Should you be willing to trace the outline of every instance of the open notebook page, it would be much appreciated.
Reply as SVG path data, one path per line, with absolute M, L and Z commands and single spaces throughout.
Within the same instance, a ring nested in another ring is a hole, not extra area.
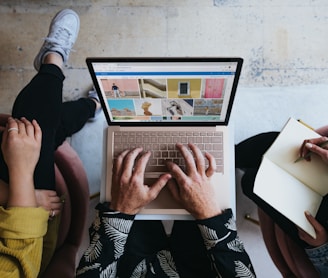
M 319 194 L 309 188 L 266 158 L 264 157 L 255 180 L 254 193 L 256 194 L 273 207 L 305 231 L 314 237 L 315 237 L 315 232 L 313 228 L 306 218 L 303 212 L 308 211 L 315 216 L 319 208 L 322 198 Z
M 318 193 L 322 196 L 326 195 L 328 192 L 328 165 L 324 163 L 318 155 L 312 154 L 311 157 L 311 162 L 304 160 L 294 163 L 294 162 L 299 156 L 299 151 L 302 144 L 305 139 L 308 139 L 320 137 L 316 132 L 308 128 L 291 117 L 276 140 L 264 156 L 295 177 Z

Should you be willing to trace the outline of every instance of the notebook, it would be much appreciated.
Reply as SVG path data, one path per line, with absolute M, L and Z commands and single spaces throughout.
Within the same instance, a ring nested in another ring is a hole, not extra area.
M 234 184 L 234 165 L 233 130 L 228 125 L 243 62 L 243 58 L 219 58 L 215 57 L 209 58 L 194 57 L 176 58 L 92 58 L 85 59 L 95 87 L 100 99 L 107 123 L 104 139 L 105 152 L 104 156 L 103 183 L 100 194 L 101 201 L 110 201 L 111 195 L 112 166 L 114 158 L 123 149 L 141 146 L 146 150 L 150 150 L 152 155 L 148 163 L 145 175 L 145 182 L 150 185 L 166 168 L 162 165 L 168 158 L 183 168 L 182 159 L 175 147 L 176 141 L 185 144 L 191 142 L 195 143 L 203 152 L 208 151 L 215 156 L 217 165 L 215 174 L 211 177 L 211 181 L 217 185 L 219 202 L 222 208 L 233 208 L 235 203 Z M 157 198 L 137 214 L 137 219 L 189 219 L 193 218 L 172 197 L 169 191 L 164 187 Z

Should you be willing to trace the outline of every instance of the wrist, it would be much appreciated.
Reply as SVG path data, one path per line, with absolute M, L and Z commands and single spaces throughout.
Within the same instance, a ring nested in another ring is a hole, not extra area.
M 37 205 L 34 190 L 30 190 L 28 191 L 24 190 L 20 190 L 17 186 L 16 188 L 10 188 L 9 190 L 9 194 L 7 203 L 7 207 L 36 207 Z
M 36 200 L 34 188 L 34 181 L 33 174 L 22 173 L 11 171 L 9 175 L 8 199 L 7 204 L 8 207 L 12 206 L 25 207 L 36 207 Z
M 135 215 L 140 211 L 136 209 L 131 209 L 131 208 L 120 205 L 115 203 L 116 202 L 111 202 L 109 205 L 109 207 L 111 210 L 119 212 L 124 214 L 131 215 Z
M 195 215 L 193 215 L 195 219 L 200 220 L 208 219 L 216 216 L 222 214 L 222 210 L 220 209 L 215 209 L 215 210 L 199 212 L 193 214 Z
M 10 173 L 9 176 L 9 184 L 10 188 L 18 188 L 22 190 L 30 191 L 32 188 L 34 191 L 34 179 L 33 174 L 27 174 L 16 172 L 18 173 Z

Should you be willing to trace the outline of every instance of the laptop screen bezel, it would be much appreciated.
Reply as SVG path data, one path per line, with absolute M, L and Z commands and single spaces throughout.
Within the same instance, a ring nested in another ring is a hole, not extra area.
M 235 97 L 243 63 L 243 59 L 239 57 L 89 57 L 85 60 L 94 85 L 100 100 L 102 107 L 106 107 L 106 100 L 101 92 L 93 65 L 93 63 L 145 63 L 149 62 L 154 63 L 154 62 L 163 63 L 177 63 L 181 62 L 194 63 L 206 62 L 213 63 L 225 63 L 236 62 L 237 64 L 230 97 L 225 118 L 224 121 L 211 121 L 195 122 L 191 121 L 189 122 L 185 121 L 181 122 L 177 121 L 153 122 L 115 122 L 111 121 L 110 116 L 107 110 L 103 108 L 108 125 L 131 126 L 182 126 L 180 125 L 189 126 L 216 126 L 221 125 L 225 126 L 228 125 L 233 104 Z

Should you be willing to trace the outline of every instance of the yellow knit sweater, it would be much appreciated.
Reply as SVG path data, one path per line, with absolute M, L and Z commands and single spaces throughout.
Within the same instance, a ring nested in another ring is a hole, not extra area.
M 12 278 L 17 277 L 33 278 L 37 277 L 40 269 L 42 251 L 43 237 L 47 230 L 47 224 L 49 215 L 47 211 L 42 208 L 36 208 L 14 207 L 6 209 L 0 206 L 0 277 L 4 278 L 8 277 Z

